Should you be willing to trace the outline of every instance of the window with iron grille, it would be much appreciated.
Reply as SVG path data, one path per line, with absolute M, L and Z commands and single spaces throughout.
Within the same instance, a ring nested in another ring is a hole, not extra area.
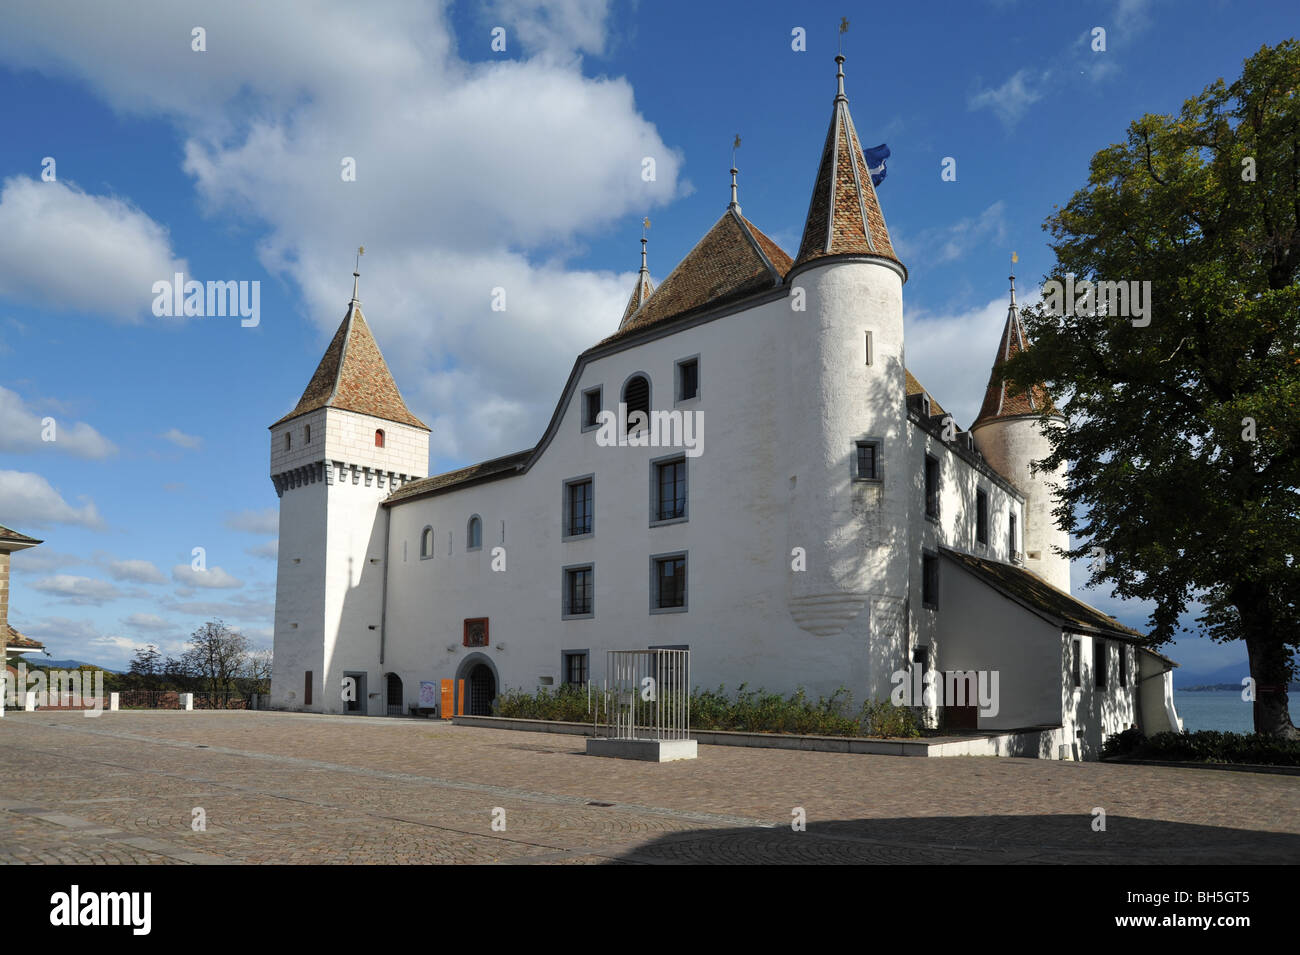
M 927 455 L 925 459 L 924 472 L 925 498 L 925 514 L 927 518 L 935 519 L 939 518 L 940 500 L 940 493 L 939 488 L 940 480 L 939 463 L 936 458 Z
M 581 687 L 587 684 L 589 677 L 589 651 L 584 650 L 580 651 L 563 651 L 563 660 L 564 683 Z
M 981 490 L 976 491 L 976 539 L 978 543 L 988 545 L 989 503 L 987 493 Z
M 563 617 L 592 616 L 594 611 L 594 592 L 593 583 L 594 571 L 591 564 L 579 567 L 564 568 L 565 588 Z
M 592 534 L 594 529 L 594 478 L 587 477 L 568 481 L 565 486 L 565 498 L 564 537 L 569 538 Z
M 687 464 L 684 456 L 654 464 L 656 480 L 656 503 L 653 514 L 653 521 L 667 521 L 684 519 L 687 515 Z
M 652 601 L 651 612 L 669 610 L 685 610 L 687 606 L 687 561 L 685 553 L 684 554 L 659 555 L 652 559 L 653 577 Z
M 856 457 L 854 477 L 859 480 L 876 480 L 880 479 L 879 441 L 860 440 L 855 442 Z

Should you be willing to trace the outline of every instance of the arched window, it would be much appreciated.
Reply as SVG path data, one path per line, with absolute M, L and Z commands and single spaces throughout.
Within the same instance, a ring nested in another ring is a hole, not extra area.
M 310 443 L 311 437 L 311 428 L 308 423 L 305 427 L 305 439 L 304 443 Z
M 434 552 L 434 532 L 431 527 L 427 526 L 422 530 L 420 555 L 422 559 L 432 557 Z
M 645 415 L 648 423 L 650 404 L 650 383 L 644 375 L 638 374 L 628 379 L 623 388 L 623 402 L 626 406 L 628 421 L 627 429 L 630 433 L 635 428 L 632 421 L 634 412 L 640 411 Z
M 482 543 L 482 526 L 481 521 L 478 515 L 472 515 L 468 522 L 467 529 L 467 550 L 476 550 L 481 549 Z
M 375 432 L 375 446 L 382 449 L 385 445 L 385 432 L 381 429 L 377 429 Z

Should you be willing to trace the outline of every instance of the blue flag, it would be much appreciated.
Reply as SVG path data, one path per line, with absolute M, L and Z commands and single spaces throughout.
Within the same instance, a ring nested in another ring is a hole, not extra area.
M 883 143 L 875 147 L 863 150 L 863 155 L 871 175 L 873 186 L 878 186 L 886 176 L 887 172 L 885 161 L 891 154 L 889 147 Z

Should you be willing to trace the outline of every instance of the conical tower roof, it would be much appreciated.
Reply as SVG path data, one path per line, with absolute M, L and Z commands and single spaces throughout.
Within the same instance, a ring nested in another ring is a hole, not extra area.
M 641 255 L 642 259 L 641 266 L 635 285 L 624 312 L 619 327 L 620 331 L 626 327 L 639 308 L 649 299 L 655 288 L 651 282 L 647 264 L 647 240 L 644 236 L 641 240 L 642 246 Z
M 355 412 L 427 430 L 428 426 L 410 412 L 399 391 L 362 312 L 354 286 L 354 296 L 342 321 L 296 407 L 270 427 L 275 426 L 306 413 L 326 407 Z
M 1002 365 L 1015 355 L 1024 351 L 1029 347 L 1015 300 L 1014 275 L 1010 277 L 1011 283 L 1009 309 L 981 409 L 976 421 L 972 425 L 972 430 L 982 424 L 996 419 L 1056 412 L 1043 384 L 1035 384 L 1026 391 L 1017 391 L 1002 375 Z
M 888 259 L 903 267 L 894 250 L 857 132 L 848 108 L 848 99 L 844 91 L 843 55 L 837 55 L 835 59 L 839 67 L 837 75 L 838 89 L 805 224 L 802 240 L 794 267 L 822 257 L 838 255 L 872 255 Z

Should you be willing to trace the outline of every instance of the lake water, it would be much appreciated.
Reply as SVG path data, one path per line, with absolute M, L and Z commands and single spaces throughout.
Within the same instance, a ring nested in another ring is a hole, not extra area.
M 1182 691 L 1175 690 L 1174 705 L 1187 731 L 1208 730 L 1242 733 L 1254 733 L 1252 704 L 1242 700 L 1240 690 Z

